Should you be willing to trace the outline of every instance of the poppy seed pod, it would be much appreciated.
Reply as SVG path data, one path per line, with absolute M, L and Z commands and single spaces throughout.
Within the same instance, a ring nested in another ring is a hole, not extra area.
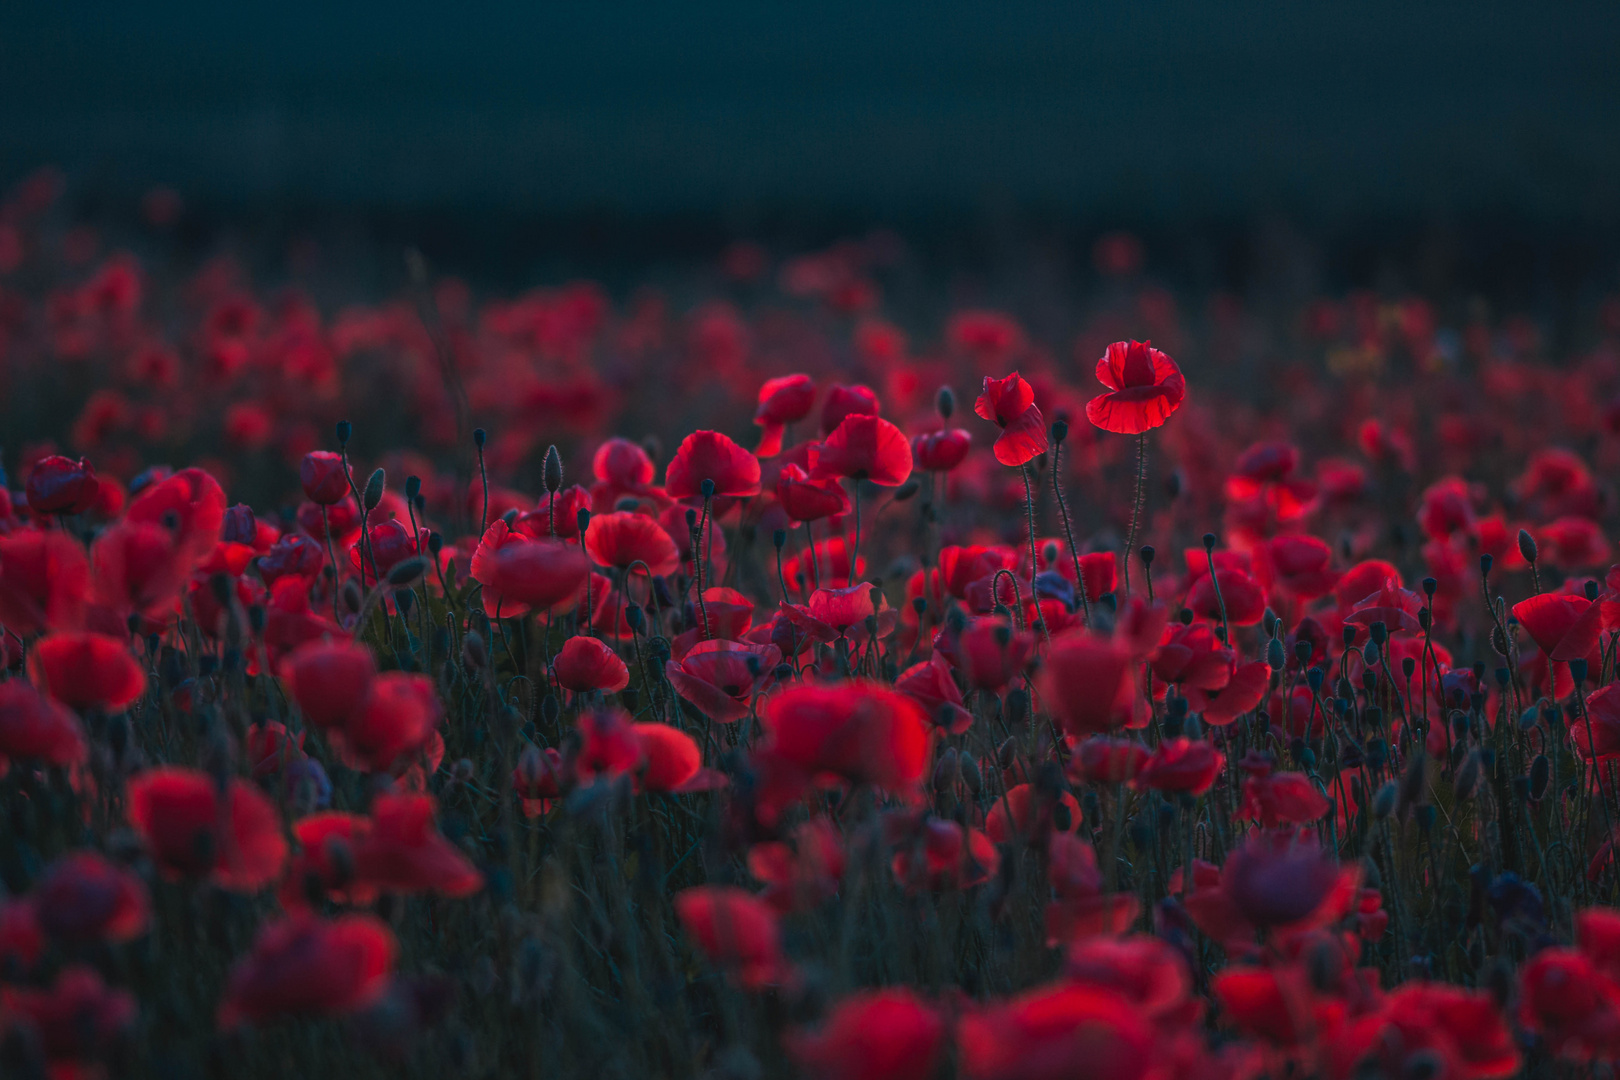
M 345 447 L 352 436 L 353 427 L 350 421 L 344 420 L 337 423 L 335 429 L 336 438 L 339 443 L 340 447 Z
M 1051 442 L 1055 445 L 1061 445 L 1066 439 L 1069 432 L 1069 427 L 1068 422 L 1062 419 L 1058 419 L 1051 425 Z
M 947 385 L 940 387 L 936 395 L 936 409 L 943 420 L 949 420 L 955 412 L 955 398 L 954 391 Z
M 406 498 L 414 504 L 420 495 L 421 485 L 421 477 L 414 475 L 407 476 L 404 487 Z
M 380 467 L 373 472 L 368 480 L 364 491 L 363 502 L 368 514 L 379 505 L 385 492 L 386 480 L 385 470 Z
M 485 447 L 487 440 L 487 433 L 482 427 L 474 429 L 473 436 L 476 447 L 481 450 Z

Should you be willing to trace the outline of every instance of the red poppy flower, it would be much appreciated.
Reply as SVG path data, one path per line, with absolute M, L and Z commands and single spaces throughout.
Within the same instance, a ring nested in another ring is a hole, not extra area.
M 719 432 L 700 430 L 688 435 L 679 446 L 666 471 L 665 488 L 670 498 L 683 501 L 703 498 L 703 480 L 713 480 L 715 497 L 748 497 L 760 492 L 760 466 L 756 457 Z
M 99 486 L 93 467 L 87 459 L 73 460 L 58 454 L 40 459 L 30 471 L 24 488 L 29 506 L 36 514 L 77 514 L 86 512 L 95 504 Z
M 1070 760 L 1069 773 L 1073 781 L 1109 785 L 1127 783 L 1133 780 L 1148 757 L 1148 748 L 1132 739 L 1092 736 L 1081 741 Z
M 358 533 L 360 525 L 360 512 L 352 502 L 339 502 L 327 507 L 324 520 L 321 505 L 306 500 L 298 508 L 296 518 L 299 529 L 315 540 L 325 542 L 329 532 L 334 543 L 346 544 Z
M 48 629 L 70 630 L 82 627 L 91 580 L 90 565 L 83 548 L 65 532 L 22 529 L 0 537 L 0 622 L 9 632 L 27 638 Z
M 122 641 L 106 635 L 93 633 L 56 633 L 40 639 L 28 655 L 29 679 L 52 697 L 81 712 L 94 709 L 117 713 L 140 697 L 146 688 L 146 673 Z
M 96 600 L 113 611 L 124 614 L 133 612 L 159 619 L 177 606 L 182 586 L 190 569 L 181 559 L 170 530 L 155 524 L 124 521 L 110 526 L 97 537 L 91 549 Z
M 1184 689 L 1194 687 L 1207 690 L 1220 690 L 1230 680 L 1233 652 L 1221 645 L 1212 628 L 1206 623 L 1179 624 L 1174 622 L 1167 627 L 1151 665 L 1154 676 L 1166 683 L 1178 684 Z
M 128 812 L 131 826 L 143 838 L 160 868 L 170 877 L 207 876 L 223 890 L 255 892 L 279 876 L 288 853 L 275 806 L 256 788 L 240 780 L 230 780 L 223 794 L 227 806 L 220 808 L 220 786 L 206 773 L 175 767 L 160 767 L 133 776 L 128 783 Z
M 970 687 L 999 693 L 1024 672 L 1035 655 L 1036 637 L 1032 631 L 1012 628 L 1007 619 L 994 615 L 973 618 L 953 641 L 948 627 L 936 634 L 935 648 L 955 666 Z
M 1145 1015 L 1156 1020 L 1175 1019 L 1189 999 L 1192 989 L 1192 979 L 1185 960 L 1177 948 L 1166 940 L 1138 933 L 1127 938 L 1093 937 L 1075 942 L 1066 953 L 1064 975 L 1073 982 L 1114 990 L 1126 998 Z
M 288 533 L 278 538 L 256 562 L 260 576 L 267 586 L 284 577 L 298 577 L 307 585 L 313 585 L 325 563 L 325 553 L 323 547 L 310 537 L 296 533 Z
M 77 716 L 69 709 L 45 696 L 28 683 L 18 678 L 0 683 L 0 775 L 10 760 L 37 761 L 59 766 L 67 766 L 84 762 L 87 752 L 85 734 Z
M 1206 723 L 1217 726 L 1230 724 L 1243 714 L 1258 707 L 1270 688 L 1271 670 L 1266 661 L 1254 661 L 1241 664 L 1232 662 L 1226 684 L 1217 690 L 1207 690 L 1194 687 L 1186 689 L 1185 693 L 1191 710 L 1200 714 Z
M 946 1022 L 941 1013 L 905 988 L 858 992 L 841 999 L 818 1029 L 791 1031 L 785 1041 L 789 1052 L 807 1076 L 829 1080 L 928 1080 L 936 1074 L 945 1048 Z
M 357 771 L 390 772 L 409 763 L 417 755 L 426 753 L 434 746 L 444 711 L 431 677 L 403 672 L 387 672 L 372 679 L 356 711 L 348 717 L 342 727 L 329 730 L 328 738 L 344 763 Z
M 1423 608 L 1423 602 L 1416 594 L 1401 588 L 1396 580 L 1386 580 L 1378 590 L 1355 603 L 1353 610 L 1344 617 L 1344 622 L 1365 628 L 1376 622 L 1383 622 L 1391 635 L 1399 633 L 1418 633 L 1422 630 L 1416 614 Z
M 657 793 L 678 793 L 704 789 L 723 781 L 724 777 L 703 768 L 701 750 L 691 736 L 670 725 L 652 722 L 632 724 L 632 729 L 641 746 L 642 764 L 638 779 L 641 790 Z
M 843 477 L 869 481 L 880 486 L 897 486 L 905 482 L 912 470 L 912 454 L 910 445 L 896 426 L 880 417 L 864 413 L 850 413 L 823 442 L 811 474 L 812 478 Z
M 760 457 L 771 457 L 781 452 L 784 427 L 808 416 L 814 402 L 815 388 L 810 376 L 803 374 L 793 374 L 767 380 L 760 389 L 754 423 L 763 429 L 760 442 L 755 454 Z
M 568 639 L 554 658 L 554 670 L 558 683 L 566 689 L 576 692 L 602 691 L 614 694 L 629 685 L 629 674 L 627 665 L 606 643 L 595 637 L 580 635 Z
M 1566 948 L 1544 948 L 1529 959 L 1521 970 L 1519 985 L 1519 1020 L 1527 1030 L 1542 1037 L 1551 1052 L 1564 1060 L 1581 1062 L 1613 1058 L 1620 1050 L 1620 991 L 1584 952 Z
M 734 723 L 749 714 L 753 697 L 768 690 L 775 682 L 775 667 L 781 663 L 781 651 L 773 644 L 760 645 L 717 639 L 698 642 L 679 662 L 672 660 L 665 663 L 666 674 L 679 695 L 712 720 L 722 723 Z
M 674 902 L 677 914 L 688 935 L 712 962 L 723 968 L 745 988 L 757 989 L 785 982 L 791 973 L 781 951 L 780 934 L 776 913 L 760 900 L 741 889 L 724 886 L 701 886 L 684 890 L 676 895 Z
M 306 498 L 317 505 L 328 506 L 342 501 L 351 495 L 350 474 L 341 454 L 329 451 L 312 451 L 305 455 L 300 466 L 300 481 Z
M 51 1077 L 71 1078 L 86 1075 L 86 1064 L 106 1055 L 116 1042 L 127 1037 L 136 1022 L 138 1010 L 135 998 L 127 991 L 109 988 L 95 969 L 75 964 L 62 968 L 50 989 L 7 987 L 0 989 L 0 1012 L 34 1032 L 47 1061 L 52 1065 Z
M 997 424 L 1002 431 L 992 448 L 996 459 L 1006 466 L 1020 467 L 1049 448 L 1049 440 L 1044 418 L 1034 402 L 1034 391 L 1016 371 L 999 380 L 986 376 L 983 383 L 983 391 L 975 402 L 975 412 L 981 417 Z
M 354 914 L 327 920 L 302 912 L 264 926 L 257 935 L 251 953 L 233 967 L 217 1017 L 220 1026 L 229 1029 L 245 1023 L 258 1023 L 284 1016 L 318 1016 L 350 1014 L 373 1003 L 384 994 L 395 963 L 398 947 L 387 925 L 373 916 Z
M 1207 741 L 1179 737 L 1164 740 L 1150 755 L 1136 774 L 1132 784 L 1136 789 L 1200 795 L 1207 791 L 1218 777 L 1226 757 Z
M 899 675 L 895 683 L 896 690 L 912 698 L 925 708 L 932 723 L 951 734 L 962 734 L 972 725 L 973 716 L 963 705 L 962 694 L 950 672 L 950 667 L 944 657 L 936 654 L 928 660 L 917 663 Z
M 468 897 L 483 887 L 483 877 L 466 856 L 440 833 L 434 821 L 435 802 L 427 795 L 379 795 L 373 802 L 368 828 L 358 831 L 351 843 L 356 879 L 381 892 L 403 894 L 430 892 L 450 898 Z
M 877 416 L 880 412 L 880 404 L 876 393 L 867 386 L 835 384 L 831 389 L 822 410 L 820 420 L 822 432 L 827 435 L 836 430 L 847 416 L 854 414 Z
M 483 585 L 482 598 L 486 614 L 516 617 L 530 611 L 557 611 L 571 606 L 580 594 L 589 574 L 589 561 L 579 545 L 552 539 L 532 539 L 510 531 L 504 520 L 496 519 L 486 530 L 471 558 L 470 575 Z
M 150 917 L 150 903 L 144 883 L 135 874 L 88 850 L 67 854 L 48 867 L 31 894 L 40 928 L 53 937 L 70 943 L 130 941 L 144 933 Z
M 1332 804 L 1307 775 L 1295 772 L 1271 773 L 1268 766 L 1264 772 L 1252 773 L 1245 780 L 1243 788 L 1243 803 L 1236 819 L 1256 821 L 1264 828 L 1274 828 L 1278 826 L 1311 824 L 1321 819 L 1332 809 Z
M 996 845 L 986 833 L 946 819 L 903 812 L 895 812 L 887 819 L 898 849 L 891 859 L 891 870 L 897 882 L 909 892 L 925 889 L 935 892 L 975 888 L 990 880 L 1000 866 L 1000 853 Z
M 810 472 L 792 463 L 783 466 L 775 487 L 775 493 L 784 511 L 791 520 L 800 522 L 813 521 L 849 513 L 852 501 L 836 480 L 831 478 L 812 479 Z M 813 451 L 811 468 L 820 454 Z
M 405 522 L 394 518 L 371 526 L 368 534 L 369 548 L 358 541 L 349 547 L 350 566 L 362 575 L 366 586 L 373 586 L 403 560 L 423 554 L 427 549 L 430 532 L 425 528 L 419 528 L 414 536 Z
M 627 512 L 610 512 L 591 517 L 585 537 L 585 549 L 598 565 L 625 570 L 638 561 L 647 564 L 647 573 L 653 576 L 668 576 L 680 566 L 680 555 L 674 541 L 655 519 L 639 513 Z
M 794 829 L 786 841 L 770 841 L 753 845 L 748 852 L 748 871 L 767 886 L 760 897 L 778 912 L 812 909 L 836 897 L 844 873 L 846 857 L 841 834 L 827 819 L 819 817 L 804 821 Z
M 916 467 L 929 472 L 950 472 L 956 469 L 966 457 L 972 445 L 971 434 L 965 429 L 955 428 L 919 434 L 912 439 L 912 451 Z
M 1065 732 L 1076 735 L 1087 735 L 1107 732 L 1132 721 L 1136 696 L 1132 678 L 1131 657 L 1113 643 L 1084 632 L 1071 632 L 1054 639 L 1037 677 L 1041 697 Z
M 1341 866 L 1317 841 L 1313 832 L 1256 833 L 1230 853 L 1220 872 L 1220 890 L 1246 922 L 1261 929 L 1287 927 L 1297 929 L 1326 925 L 1348 913 L 1356 898 L 1359 875 L 1356 865 Z
M 368 904 L 376 899 L 378 890 L 373 883 L 356 878 L 353 854 L 357 840 L 365 835 L 371 827 L 370 820 L 362 815 L 336 812 L 309 815 L 294 823 L 292 830 L 298 849 L 290 861 L 278 893 L 280 904 L 288 911 L 307 910 L 313 897 L 321 897 L 340 904 Z
M 995 800 L 985 819 L 985 832 L 993 842 L 1000 845 L 1021 837 L 1033 846 L 1044 848 L 1053 832 L 1069 832 L 1078 828 L 1082 819 L 1080 806 L 1073 795 L 1065 791 L 1050 795 L 1038 791 L 1032 785 L 1025 783 L 1010 787 L 1002 797 Z M 1068 825 L 1062 824 L 1064 815 L 1056 809 L 1061 805 L 1067 813 Z
M 289 692 L 310 723 L 320 728 L 341 727 L 357 714 L 377 671 L 375 658 L 368 648 L 348 640 L 307 643 L 289 654 L 282 663 L 280 672 Z
M 1274 538 L 1266 542 L 1262 563 L 1266 575 L 1276 586 L 1302 600 L 1312 600 L 1331 592 L 1339 579 L 1339 574 L 1331 568 L 1332 552 L 1326 542 L 1310 535 L 1295 535 Z
M 1517 1076 L 1521 1062 L 1513 1033 L 1489 993 L 1424 982 L 1413 982 L 1393 989 L 1377 1011 L 1357 1018 L 1339 1030 L 1327 1048 L 1327 1056 L 1348 1073 L 1366 1071 L 1403 1071 L 1411 1061 L 1436 1062 L 1441 1075 L 1483 1080 Z
M 1542 558 L 1547 564 L 1566 570 L 1573 570 L 1603 565 L 1611 559 L 1611 548 L 1599 525 L 1587 517 L 1569 516 L 1556 520 L 1535 529 L 1536 537 L 1542 546 Z
M 1223 568 L 1218 565 L 1213 580 L 1207 572 L 1200 576 L 1188 592 L 1185 605 L 1196 614 L 1215 623 L 1221 622 L 1223 603 L 1226 620 L 1232 626 L 1246 626 L 1258 624 L 1265 615 L 1266 597 L 1258 582 L 1245 571 L 1235 568 Z M 1219 586 L 1219 597 L 1216 593 L 1216 582 Z
M 1098 428 L 1120 434 L 1139 434 L 1164 424 L 1182 403 L 1186 394 L 1185 380 L 1174 361 L 1166 354 L 1146 342 L 1124 341 L 1111 344 L 1096 366 L 1096 376 L 1110 391 L 1088 401 L 1086 409 L 1087 418 Z
M 1548 659 L 1558 663 L 1584 657 L 1592 652 L 1602 631 L 1601 605 L 1576 595 L 1543 593 L 1514 605 L 1512 613 Z
M 226 502 L 224 491 L 211 475 L 199 468 L 187 468 L 143 489 L 134 497 L 125 515 L 125 521 L 160 525 L 174 533 L 176 551 L 189 571 L 211 553 L 221 534 Z
M 1070 1074 L 1081 1061 L 1088 1080 L 1145 1080 L 1154 1056 L 1155 1034 L 1147 1018 L 1124 997 L 1110 990 L 1078 984 L 1061 983 L 1036 989 L 961 1017 L 957 1031 L 958 1054 L 963 1075 L 971 1080 L 1044 1080 Z
M 837 774 L 853 783 L 866 782 L 894 790 L 917 784 L 926 768 L 930 739 L 925 712 L 914 700 L 878 684 L 855 680 L 834 685 L 795 685 L 771 698 L 761 717 L 772 753 L 810 773 L 824 772 Z

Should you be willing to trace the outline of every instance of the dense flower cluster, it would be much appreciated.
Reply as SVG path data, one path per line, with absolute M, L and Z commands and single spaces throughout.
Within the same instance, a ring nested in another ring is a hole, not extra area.
M 820 313 L 801 322 L 716 301 L 680 320 L 646 297 L 620 312 L 588 285 L 484 303 L 444 280 L 425 301 L 324 314 L 305 296 L 260 297 L 224 262 L 187 282 L 185 331 L 158 317 L 148 272 L 131 256 L 53 263 L 47 177 L 22 186 L 0 210 L 0 357 L 8 390 L 75 368 L 95 378 L 71 428 L 72 455 L 31 443 L 0 488 L 0 881 L 0 1033 L 8 1075 L 105 1076 L 211 1059 L 283 1076 L 287 1065 L 478 1074 L 790 1075 L 892 1079 L 1498 1078 L 1620 1060 L 1620 693 L 1620 571 L 1609 470 L 1620 458 L 1618 341 L 1564 368 L 1530 362 L 1522 326 L 1469 325 L 1461 354 L 1423 302 L 1319 301 L 1276 399 L 1258 408 L 1188 383 L 1171 352 L 1192 340 L 1165 292 L 1120 279 L 1163 348 L 1089 328 L 1076 361 L 1058 360 L 1007 315 L 965 310 L 926 351 L 880 317 L 881 245 L 835 247 L 782 265 L 781 292 Z M 663 403 L 617 376 L 660 366 L 671 390 Z M 214 449 L 201 464 L 173 470 L 152 459 L 195 444 Z M 664 427 L 666 442 L 623 438 L 631 414 Z M 764 252 L 736 249 L 727 271 L 756 279 Z M 361 403 L 368 378 L 391 387 L 376 422 Z M 979 391 L 963 427 L 951 383 Z

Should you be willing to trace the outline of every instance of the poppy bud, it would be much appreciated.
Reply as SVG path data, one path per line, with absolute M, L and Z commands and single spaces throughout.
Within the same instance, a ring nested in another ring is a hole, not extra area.
M 419 476 L 414 475 L 410 475 L 406 478 L 404 489 L 407 500 L 414 503 L 420 494 L 421 486 L 421 480 Z
M 1585 584 L 1583 590 L 1587 599 L 1594 602 L 1598 599 L 1599 591 L 1598 583 L 1594 580 L 1588 580 Z
M 1403 674 L 1407 678 L 1411 678 L 1415 672 L 1416 668 L 1416 660 L 1412 657 L 1403 657 L 1401 665 Z
M 1437 580 L 1432 577 L 1425 577 L 1422 581 L 1422 587 L 1427 596 L 1432 598 L 1435 594 L 1437 589 Z
M 1145 567 L 1151 567 L 1156 555 L 1156 549 L 1151 545 L 1143 545 L 1140 549 L 1138 554 L 1142 562 Z
M 257 531 L 255 517 L 251 508 L 244 504 L 238 504 L 226 510 L 223 525 L 221 539 L 227 543 L 250 545 L 254 543 Z
M 25 486 L 29 507 L 39 514 L 74 514 L 86 512 L 94 505 L 100 486 L 90 462 L 84 458 L 76 461 L 60 455 L 53 455 L 40 460 L 31 471 Z
M 462 649 L 462 659 L 465 666 L 474 670 L 481 670 L 487 666 L 488 655 L 484 640 L 476 631 L 469 631 L 463 640 Z
M 1385 783 L 1375 795 L 1372 808 L 1374 817 L 1381 820 L 1390 816 L 1395 810 L 1398 799 L 1398 785 L 1396 781 L 1392 780 Z
M 959 775 L 959 763 L 958 754 L 955 748 L 947 747 L 941 754 L 936 764 L 932 778 L 933 790 L 938 793 L 945 793 L 951 789 Z
M 1571 677 L 1578 687 L 1586 681 L 1588 674 L 1588 661 L 1584 656 L 1569 660 L 1568 664 Z
M 1418 619 L 1421 629 L 1428 631 L 1432 623 L 1432 612 L 1430 608 L 1425 607 L 1418 612 Z
M 948 420 L 952 417 L 955 407 L 955 398 L 953 390 L 948 386 L 940 386 L 936 396 L 936 407 L 942 419 Z
M 1480 557 L 1479 561 L 1481 576 L 1488 576 L 1494 563 L 1493 556 L 1488 553 L 1483 553 Z
M 1517 542 L 1520 553 L 1527 562 L 1534 564 L 1538 556 L 1538 550 L 1536 542 L 1528 530 L 1521 528 L 1518 534 Z
M 439 555 L 443 547 L 443 537 L 438 532 L 431 532 L 428 541 L 428 547 L 431 554 L 436 557 Z
M 399 589 L 408 589 L 423 577 L 427 568 L 427 560 L 420 557 L 412 557 L 403 560 L 393 566 L 386 575 L 389 585 Z
M 1375 666 L 1379 663 L 1380 655 L 1377 647 L 1374 643 L 1370 642 L 1361 650 L 1365 663 L 1371 666 Z M 1373 673 L 1369 671 L 1364 673 L 1364 676 Z M 1375 673 L 1373 678 L 1376 679 Z
M 963 783 L 971 794 L 977 796 L 982 791 L 982 775 L 976 760 L 969 756 L 963 755 L 958 757 Z
M 1279 621 L 1277 616 L 1273 610 L 1269 606 L 1264 609 L 1262 617 L 1262 626 L 1265 636 L 1269 638 L 1276 636 L 1276 629 Z
M 1541 800 L 1545 794 L 1550 780 L 1550 763 L 1548 757 L 1544 754 L 1538 754 L 1531 764 L 1529 775 L 1529 798 L 1535 801 Z
M 336 437 L 340 447 L 344 447 L 350 439 L 352 435 L 352 423 L 346 420 L 336 423 Z
M 915 479 L 911 479 L 899 487 L 895 492 L 892 498 L 893 502 L 904 502 L 915 496 L 920 489 L 920 483 Z
M 1059 419 L 1053 423 L 1051 430 L 1051 440 L 1054 445 L 1059 445 L 1066 440 L 1069 430 L 1069 425 L 1065 420 Z
M 1009 737 L 999 746 L 997 753 L 998 766 L 1003 769 L 1010 769 L 1016 760 L 1017 756 L 1017 746 L 1015 738 Z
M 591 512 L 588 508 L 582 507 L 577 510 L 576 519 L 578 531 L 581 536 L 587 531 L 591 517 Z
M 638 633 L 643 629 L 644 623 L 643 609 L 639 605 L 631 604 L 626 607 L 624 615 L 626 622 L 632 629 L 632 631 Z
M 482 451 L 487 441 L 487 433 L 482 427 L 474 429 L 473 435 L 475 446 Z
M 365 487 L 363 499 L 365 508 L 368 513 L 379 505 L 384 494 L 386 479 L 385 469 L 379 467 L 371 475 Z
M 1203 537 L 1202 542 L 1206 551 L 1212 551 L 1216 545 L 1217 539 L 1214 533 L 1206 533 Z
M 1281 639 L 1273 638 L 1268 645 L 1268 665 L 1275 671 L 1280 671 L 1286 666 L 1285 651 Z

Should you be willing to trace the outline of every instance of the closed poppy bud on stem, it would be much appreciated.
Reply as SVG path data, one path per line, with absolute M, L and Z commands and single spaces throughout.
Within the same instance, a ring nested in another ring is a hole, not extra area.
M 543 487 L 551 495 L 561 490 L 564 480 L 562 461 L 557 447 L 553 444 L 548 447 L 545 455 L 543 467 Z
M 336 429 L 336 437 L 340 447 L 345 447 L 352 436 L 352 423 L 346 420 L 337 422 Z
M 1526 561 L 1532 564 L 1536 562 L 1538 555 L 1537 543 L 1527 529 L 1520 528 L 1517 540 L 1520 553 Z
M 386 477 L 385 470 L 379 467 L 371 475 L 367 482 L 363 499 L 365 508 L 368 513 L 380 504 L 385 490 Z
M 1065 420 L 1059 419 L 1052 424 L 1051 431 L 1051 440 L 1054 445 L 1058 445 L 1065 441 L 1069 432 L 1069 425 Z
M 936 396 L 936 407 L 942 419 L 949 420 L 954 413 L 955 405 L 955 398 L 953 390 L 948 386 L 940 386 Z
M 390 585 L 396 588 L 407 588 L 415 584 L 426 573 L 427 561 L 420 557 L 412 557 L 401 561 L 389 570 L 387 574 L 387 580 Z
M 420 494 L 421 484 L 421 480 L 419 476 L 411 475 L 406 478 L 404 489 L 407 499 L 414 503 Z

